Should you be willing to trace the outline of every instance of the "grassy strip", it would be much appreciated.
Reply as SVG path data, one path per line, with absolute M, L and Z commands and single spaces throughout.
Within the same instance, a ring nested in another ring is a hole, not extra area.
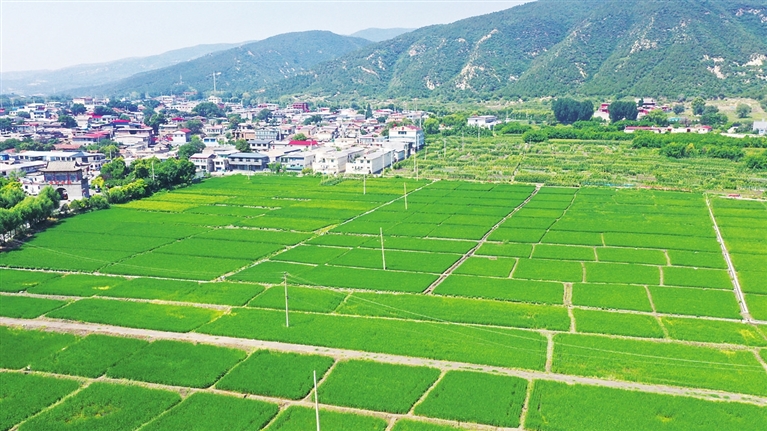
M 347 413 L 343 413 L 321 409 L 319 413 L 321 426 L 323 430 L 337 431 L 351 430 L 358 431 L 384 431 L 387 426 L 387 422 L 382 419 L 373 417 Z M 316 424 L 314 409 L 305 407 L 292 406 L 281 413 L 277 418 L 265 431 L 304 431 L 315 428 Z
M 576 385 L 547 381 L 535 381 L 524 429 L 539 431 L 558 431 L 572 428 L 573 424 L 577 424 L 577 429 L 584 431 L 599 431 L 608 429 L 615 431 L 705 431 L 713 429 L 732 431 L 755 431 L 767 428 L 767 412 L 765 407 L 727 402 L 706 401 L 692 398 L 646 393 L 591 386 Z
M 531 369 L 543 369 L 546 353 L 546 338 L 536 333 L 507 329 L 488 329 L 433 323 L 396 321 L 381 319 L 293 312 L 290 316 L 290 328 L 285 328 L 285 313 L 280 311 L 243 309 L 236 311 L 200 328 L 198 332 L 216 335 L 295 343 L 428 358 Z
M 711 269 L 703 269 L 679 267 L 662 267 L 664 278 L 664 285 L 671 286 L 697 287 L 732 290 L 733 286 L 732 282 L 727 271 Z
M 173 431 L 177 430 L 194 431 L 203 431 L 215 429 L 220 429 L 230 431 L 241 431 L 261 429 L 268 421 L 276 415 L 279 409 L 277 405 L 266 402 L 205 393 L 197 393 L 192 395 L 170 411 L 141 429 L 147 431 Z
M 334 362 L 332 358 L 323 356 L 276 352 L 262 350 L 254 353 L 246 360 L 238 365 L 219 381 L 215 386 L 219 389 L 228 390 L 245 393 L 291 399 L 303 399 L 312 388 L 313 383 L 312 376 L 316 370 L 319 380 Z
M 366 361 L 349 361 L 338 364 L 318 389 L 322 395 L 323 402 L 337 405 L 402 414 L 407 413 L 424 392 L 436 381 L 440 374 L 440 370 L 424 367 L 415 367 Z
M 355 293 L 350 295 L 337 312 L 343 314 L 384 317 L 392 317 L 415 320 L 440 320 L 459 323 L 482 324 L 526 328 L 557 330 L 567 331 L 570 323 L 566 308 L 538 305 L 513 303 L 485 300 L 402 294 L 394 295 Z
M 79 388 L 80 384 L 74 381 L 33 375 L 10 373 L 0 373 L 0 400 L 2 400 L 2 409 L 0 409 L 0 429 L 7 430 L 46 407 L 58 401 L 66 395 Z
M 431 424 L 433 423 L 422 422 L 406 419 L 402 419 L 397 421 L 391 431 L 456 431 L 465 430 L 462 428 L 458 428 L 450 426 Z
M 55 300 L 40 298 L 16 296 L 2 296 L 0 299 L 0 316 L 30 319 L 36 318 L 50 311 L 58 308 L 66 304 L 66 301 Z
M 635 340 L 615 339 L 605 337 L 565 334 L 555 335 L 553 372 L 668 385 L 673 385 L 713 389 L 757 395 L 767 395 L 767 374 L 750 351 L 725 351 L 713 348 Z
M 221 315 L 221 311 L 201 308 L 121 301 L 96 299 L 85 299 L 71 303 L 67 306 L 49 313 L 48 317 L 137 328 L 141 328 L 177 332 L 188 332 L 212 320 Z
M 513 274 L 514 279 L 542 280 L 568 282 L 579 282 L 583 280 L 583 268 L 580 262 L 575 262 L 551 260 L 520 259 Z
M 452 371 L 447 373 L 422 403 L 416 407 L 415 414 L 430 417 L 492 425 L 511 428 L 520 426 L 520 417 L 526 394 L 527 381 L 521 378 L 462 371 Z
M 114 378 L 125 378 L 134 380 L 178 386 L 205 388 L 212 385 L 237 363 L 246 358 L 246 353 L 242 350 L 219 347 L 208 345 L 164 340 L 160 340 L 152 343 L 132 356 L 122 361 L 107 371 L 107 376 Z
M 70 430 L 97 430 L 126 431 L 133 430 L 182 400 L 178 394 L 166 391 L 154 390 L 132 385 L 115 385 L 96 382 L 63 403 L 24 423 L 19 429 L 25 431 L 43 430 L 47 431 Z

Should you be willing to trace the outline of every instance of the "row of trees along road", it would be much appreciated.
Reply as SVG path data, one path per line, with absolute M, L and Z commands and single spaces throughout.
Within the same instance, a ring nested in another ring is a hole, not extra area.
M 51 217 L 59 207 L 60 195 L 50 186 L 44 187 L 38 196 L 34 197 L 25 195 L 20 183 L 14 179 L 0 179 L 0 240 L 4 243 L 14 238 L 17 234 L 26 232 Z

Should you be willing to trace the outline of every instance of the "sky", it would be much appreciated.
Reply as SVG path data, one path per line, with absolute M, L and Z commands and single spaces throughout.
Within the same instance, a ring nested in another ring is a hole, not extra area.
M 0 0 L 0 72 L 53 69 L 80 64 L 105 62 L 130 57 L 138 57 L 158 54 L 175 49 L 210 43 L 235 43 L 261 39 L 287 32 L 311 30 L 328 30 L 340 34 L 349 34 L 368 28 L 415 28 L 436 24 L 445 24 L 469 17 L 507 9 L 531 0 L 498 0 L 494 1 L 386 0 L 200 0 Z

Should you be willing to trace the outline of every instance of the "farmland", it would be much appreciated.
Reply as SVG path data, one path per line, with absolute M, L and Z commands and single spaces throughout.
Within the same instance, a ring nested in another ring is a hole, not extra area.
M 219 425 L 231 429 L 303 430 L 315 426 L 313 373 L 318 379 L 318 401 L 323 429 L 434 431 L 503 427 L 530 430 L 567 430 L 570 423 L 583 423 L 582 429 L 660 429 L 704 429 L 707 422 L 721 429 L 762 429 L 767 415 L 767 205 L 763 202 L 671 191 L 557 187 L 394 178 L 368 179 L 364 194 L 361 181 L 350 179 L 324 186 L 317 177 L 234 176 L 214 179 L 133 203 L 67 218 L 13 250 L 0 252 L 0 394 L 9 407 L 0 414 L 0 429 L 208 429 Z M 609 405 L 625 419 L 618 424 L 605 416 L 602 405 Z M 29 392 L 28 400 L 12 396 L 19 391 Z

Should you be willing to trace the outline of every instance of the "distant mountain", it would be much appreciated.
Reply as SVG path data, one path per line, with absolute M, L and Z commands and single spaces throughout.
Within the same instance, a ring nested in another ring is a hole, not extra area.
M 347 53 L 358 50 L 372 43 L 365 39 L 339 35 L 326 31 L 308 31 L 304 32 L 283 34 L 260 41 L 246 44 L 234 48 L 205 55 L 199 58 L 164 68 L 134 75 L 114 83 L 81 89 L 83 94 L 96 94 L 119 95 L 134 93 L 142 94 L 147 93 L 152 95 L 176 93 L 188 90 L 208 91 L 213 89 L 213 74 L 216 73 L 216 86 L 218 91 L 257 91 L 267 85 L 305 72 L 315 65 L 337 58 Z
M 765 91 L 767 82 L 767 0 L 626 0 L 621 2 L 597 0 L 540 0 L 495 13 L 466 19 L 452 24 L 426 27 L 362 49 L 316 67 L 311 71 L 272 85 L 265 92 L 271 96 L 290 94 L 345 98 L 362 96 L 375 98 L 408 97 L 431 98 L 448 100 L 504 97 L 576 95 L 637 96 L 719 95 L 739 95 Z
M 349 35 L 355 37 L 357 37 L 369 40 L 373 42 L 380 42 L 391 39 L 414 30 L 415 29 L 399 28 L 390 28 L 386 29 L 378 28 L 368 28 Z
M 114 82 L 138 73 L 162 68 L 197 58 L 210 53 L 231 48 L 243 43 L 235 44 L 214 44 L 202 45 L 170 51 L 155 56 L 129 58 L 103 63 L 78 65 L 55 70 L 48 70 L 9 72 L 2 73 L 3 85 L 3 92 L 27 95 L 59 93 L 85 86 L 96 86 Z

